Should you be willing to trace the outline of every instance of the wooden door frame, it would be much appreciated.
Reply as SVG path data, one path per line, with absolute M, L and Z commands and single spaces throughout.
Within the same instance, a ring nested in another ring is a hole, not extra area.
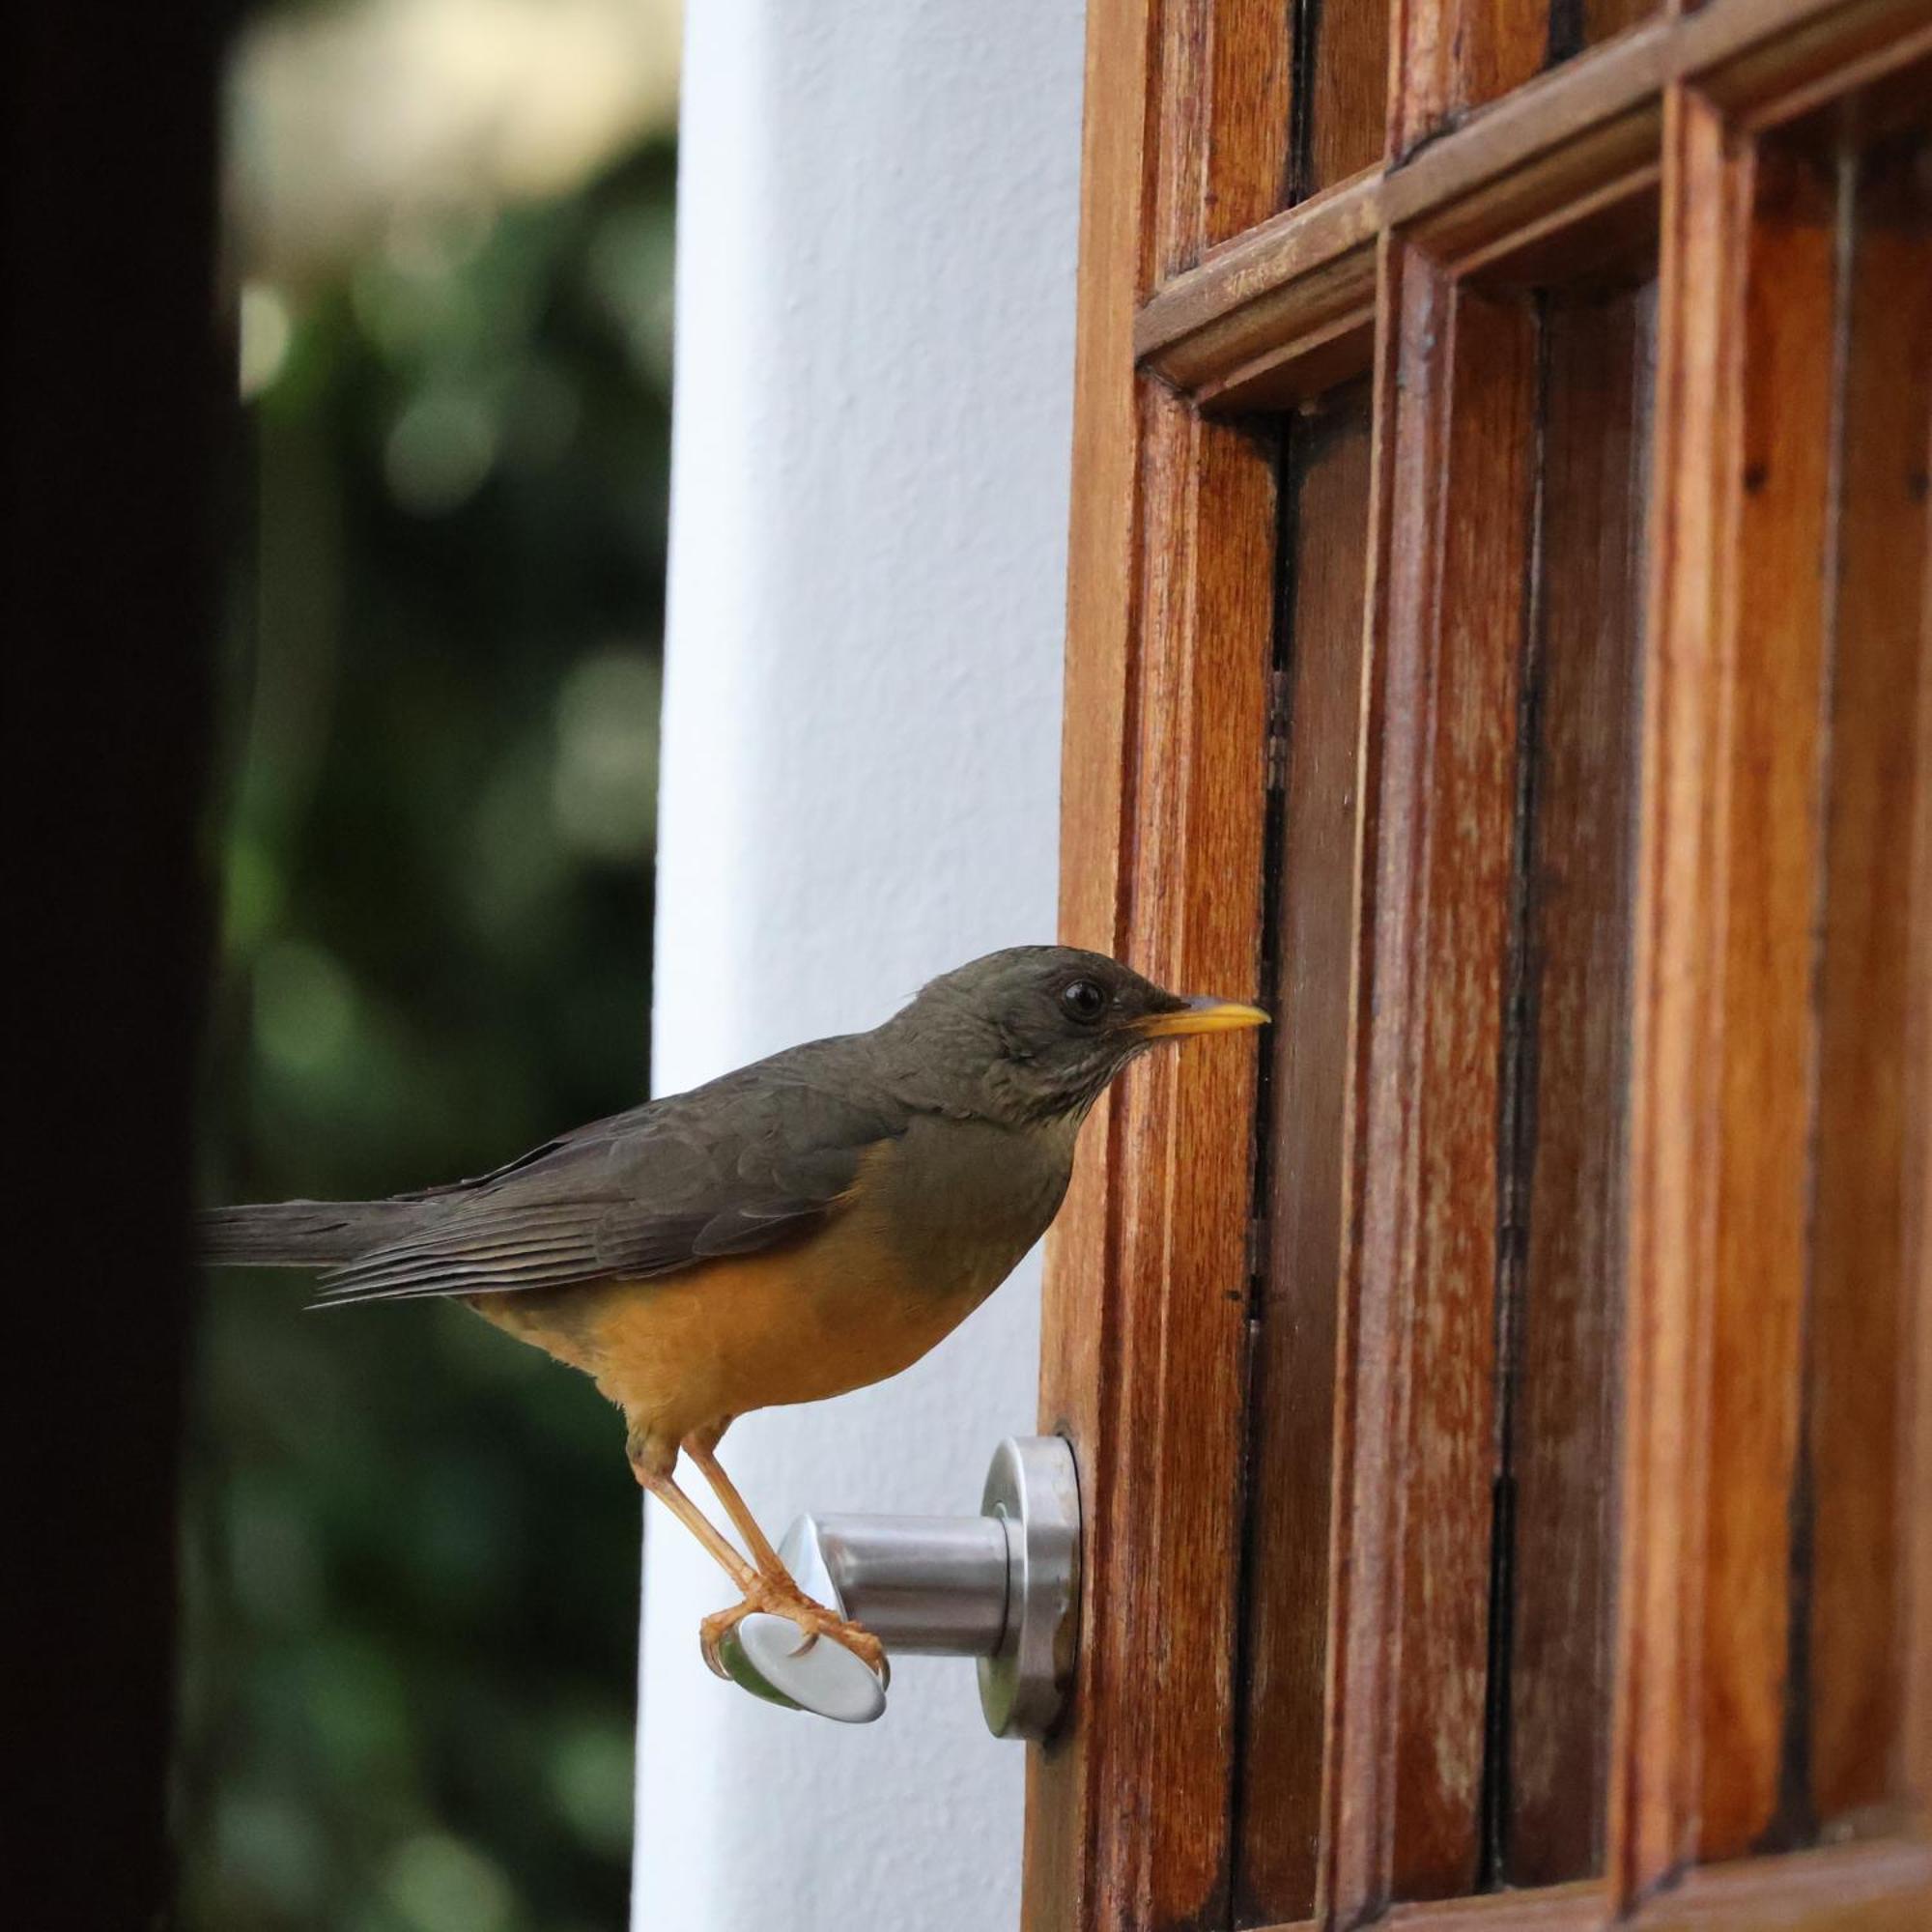
M 1554 262 L 1620 227 L 1662 233 L 1661 382 L 1696 384 L 1715 237 L 1701 213 L 1725 146 L 1932 50 L 1928 0 L 1722 0 L 1658 17 L 1540 77 L 1420 149 L 1270 215 L 1287 143 L 1287 70 L 1238 60 L 1243 36 L 1274 11 L 1235 0 L 1090 0 L 1064 765 L 1062 932 L 1186 988 L 1251 997 L 1259 973 L 1276 517 L 1273 457 L 1242 413 L 1285 410 L 1365 370 L 1377 383 L 1356 863 L 1322 1874 L 1317 1922 L 1352 1924 L 1387 1909 L 1392 1504 L 1404 1473 L 1394 1430 L 1404 1370 L 1405 1196 L 1386 1167 L 1405 1132 L 1402 1074 L 1424 992 L 1387 901 L 1412 862 L 1418 797 L 1391 725 L 1418 652 L 1390 652 L 1390 578 L 1402 542 L 1392 486 L 1395 379 L 1426 365 L 1403 331 L 1402 288 Z M 1072 1440 L 1081 1469 L 1089 1577 L 1073 1720 L 1029 1766 L 1025 1922 L 1035 1932 L 1211 1923 L 1227 1883 L 1255 1086 L 1252 1063 L 1232 1054 L 1165 1059 L 1137 1069 L 1093 1123 L 1047 1259 L 1040 1421 Z M 1707 1211 L 1683 1084 L 1707 1016 L 1700 974 L 1717 881 L 1700 759 L 1729 674 L 1707 600 L 1718 551 L 1710 422 L 1691 408 L 1660 432 L 1652 600 L 1639 854 L 1627 1459 L 1608 1875 L 1604 1882 L 1393 1914 L 1580 1926 L 1634 1913 L 1654 1925 L 1756 1921 L 1775 1900 L 1780 1924 L 1916 1924 L 1932 1904 L 1932 1860 L 1921 1835 L 1692 1873 L 1681 1883 L 1695 1773 L 1696 1557 L 1685 1542 L 1700 1470 L 1681 1429 L 1698 1411 Z M 1932 1532 L 1918 1528 L 1913 1710 L 1932 1713 Z M 1392 37 L 1391 99 L 1401 100 L 1414 3 Z M 1918 1321 L 1919 1385 L 1932 1388 L 1932 1320 Z M 1925 1403 L 1912 1465 L 1927 1483 Z

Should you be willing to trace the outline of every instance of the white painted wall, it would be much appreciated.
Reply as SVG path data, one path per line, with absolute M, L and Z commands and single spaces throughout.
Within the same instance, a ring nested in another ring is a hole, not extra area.
M 682 122 L 670 583 L 657 936 L 656 1081 L 669 1092 L 796 1039 L 875 1023 L 934 973 L 996 946 L 1053 936 L 1082 16 L 1064 0 L 704 0 L 689 10 Z M 889 1714 L 869 1730 L 841 1728 L 764 1707 L 704 1672 L 695 1627 L 730 1590 L 682 1532 L 656 1517 L 646 1539 L 635 1925 L 646 1932 L 1002 1932 L 1016 1921 L 1023 1751 L 983 1732 L 970 1664 L 911 1659 L 896 1667 Z M 1034 1423 L 1038 1276 L 1032 1263 L 957 1334 L 901 1378 L 829 1406 L 754 1415 L 731 1432 L 724 1460 L 774 1533 L 801 1509 L 942 1511 L 972 1507 L 994 1440 Z

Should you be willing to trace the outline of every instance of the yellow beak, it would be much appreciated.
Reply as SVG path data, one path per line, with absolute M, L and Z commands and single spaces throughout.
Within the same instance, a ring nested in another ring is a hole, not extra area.
M 1267 1024 L 1270 1016 L 1257 1007 L 1209 997 L 1189 998 L 1179 1009 L 1152 1014 L 1132 1023 L 1134 1030 L 1149 1037 L 1162 1037 L 1246 1029 Z

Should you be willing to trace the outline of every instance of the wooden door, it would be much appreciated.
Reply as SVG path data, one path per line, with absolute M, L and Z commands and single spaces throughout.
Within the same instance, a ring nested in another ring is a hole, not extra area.
M 1027 1922 L 1037 1932 L 1361 1923 L 1932 1926 L 1932 681 L 1926 485 L 1932 423 L 1932 4 L 1918 0 L 1091 0 L 1065 770 L 1063 930 L 1179 986 L 1264 999 L 1277 1018 L 1260 1052 L 1174 1055 L 1137 1068 L 1094 1128 L 1049 1259 L 1041 1420 L 1075 1443 L 1090 1534 L 1077 1702 L 1029 1776 Z

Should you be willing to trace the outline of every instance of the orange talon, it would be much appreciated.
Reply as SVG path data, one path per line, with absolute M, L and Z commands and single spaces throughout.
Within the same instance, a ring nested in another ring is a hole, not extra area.
M 790 1583 L 759 1575 L 749 1584 L 742 1600 L 736 1605 L 704 1618 L 700 1626 L 700 1648 L 708 1668 L 721 1679 L 730 1676 L 719 1656 L 724 1638 L 753 1612 L 777 1615 L 794 1624 L 802 1634 L 804 1650 L 823 1635 L 831 1637 L 859 1658 L 883 1682 L 889 1680 L 889 1667 L 883 1644 L 872 1633 L 809 1598 Z

